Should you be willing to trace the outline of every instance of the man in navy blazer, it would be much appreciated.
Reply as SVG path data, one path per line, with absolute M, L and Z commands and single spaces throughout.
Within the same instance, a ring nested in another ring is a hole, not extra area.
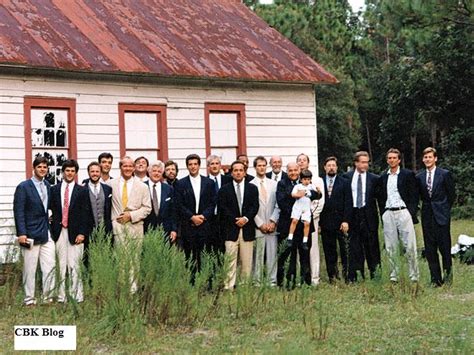
M 56 252 L 58 256 L 59 264 L 60 284 L 58 294 L 58 302 L 62 303 L 66 302 L 65 281 L 67 270 L 71 281 L 70 296 L 78 302 L 83 302 L 83 287 L 80 272 L 80 265 L 82 261 L 84 247 L 84 243 L 88 235 L 86 222 L 87 218 L 86 197 L 86 188 L 74 182 L 75 181 L 79 168 L 77 161 L 72 159 L 67 159 L 62 166 L 62 172 L 63 178 L 62 182 L 56 185 L 51 188 L 51 205 L 52 219 L 51 226 L 53 239 L 56 244 Z
M 192 272 L 192 276 L 191 283 L 194 283 L 195 273 L 200 270 L 201 262 L 201 254 L 212 231 L 210 220 L 214 214 L 217 199 L 214 184 L 209 178 L 199 174 L 201 159 L 197 154 L 191 154 L 186 157 L 186 164 L 189 175 L 179 180 L 176 184 L 175 192 L 179 218 L 179 223 L 183 249 L 187 260 Z
M 352 207 L 352 200 L 350 184 L 345 178 L 337 175 L 338 166 L 336 157 L 332 156 L 325 159 L 324 168 L 326 175 L 322 176 L 325 192 L 325 203 L 321 213 L 319 223 L 321 230 L 321 235 L 329 281 L 333 283 L 335 279 L 339 279 L 337 246 L 339 246 L 339 253 L 342 265 L 342 275 L 347 282 L 347 243 L 346 236 L 349 230 L 349 223 L 351 219 Z
M 444 283 L 452 283 L 452 278 L 451 239 L 450 230 L 451 208 L 455 200 L 455 187 L 451 172 L 436 166 L 437 158 L 437 153 L 434 148 L 429 147 L 423 151 L 423 162 L 426 169 L 417 175 L 418 186 L 422 202 L 421 218 L 426 258 L 428 262 L 431 276 L 431 283 L 435 286 L 440 286 Z M 438 249 L 441 255 L 444 273 L 444 277 L 442 277 L 438 253 Z
M 352 202 L 351 222 L 349 224 L 349 247 L 348 276 L 348 281 L 353 282 L 357 281 L 357 272 L 359 272 L 362 278 L 366 278 L 364 270 L 366 261 L 370 273 L 370 277 L 374 278 L 377 270 L 380 266 L 380 249 L 378 233 L 379 219 L 376 200 L 379 181 L 379 176 L 368 172 L 370 158 L 368 153 L 364 151 L 359 151 L 355 153 L 353 161 L 356 168 L 344 175 L 349 182 L 351 188 Z
M 151 229 L 155 229 L 161 226 L 166 234 L 166 236 L 170 242 L 174 243 L 177 237 L 177 227 L 174 190 L 172 186 L 161 182 L 164 171 L 164 163 L 160 161 L 150 163 L 148 170 L 149 180 L 145 182 L 149 187 L 152 204 L 152 212 L 144 219 L 144 227 L 145 233 Z
M 16 234 L 20 245 L 26 245 L 28 239 L 32 239 L 34 244 L 29 247 L 21 247 L 24 260 L 23 267 L 23 282 L 25 295 L 24 300 L 24 304 L 28 306 L 36 304 L 35 293 L 35 278 L 39 259 L 43 277 L 42 282 L 43 299 L 47 302 L 52 302 L 52 295 L 55 285 L 55 249 L 53 240 L 51 238 L 49 227 L 48 212 L 50 197 L 50 184 L 44 179 L 48 172 L 48 159 L 39 155 L 33 162 L 33 177 L 20 183 L 17 187 L 14 194 L 13 208 L 16 230 Z
M 219 190 L 218 197 L 218 206 L 220 215 L 221 229 L 222 236 L 225 242 L 226 255 L 230 257 L 229 273 L 225 285 L 225 289 L 232 290 L 236 284 L 237 266 L 237 257 L 240 255 L 242 279 L 248 281 L 251 276 L 253 259 L 253 243 L 256 234 L 255 229 L 256 228 L 254 220 L 259 208 L 259 200 L 258 189 L 256 186 L 245 181 L 246 167 L 244 163 L 240 161 L 233 161 L 230 171 L 234 182 L 225 185 Z
M 379 181 L 378 202 L 382 217 L 385 246 L 389 257 L 391 271 L 389 279 L 393 282 L 397 282 L 399 268 L 398 264 L 400 245 L 400 241 L 408 261 L 409 271 L 409 277 L 412 282 L 418 282 L 419 274 L 417 255 L 416 236 L 414 226 L 418 221 L 416 216 L 418 201 L 418 193 L 416 180 L 414 172 L 400 167 L 401 157 L 401 153 L 398 149 L 390 148 L 386 155 L 387 162 L 389 169 L 382 174 Z
M 111 207 L 112 195 L 112 188 L 106 184 L 100 182 L 101 178 L 101 165 L 97 162 L 91 162 L 87 167 L 89 178 L 84 180 L 85 186 L 84 192 L 85 196 L 84 199 L 86 202 L 83 208 L 87 209 L 85 223 L 86 235 L 89 237 L 84 240 L 84 263 L 87 267 L 89 263 L 88 252 L 88 248 L 92 238 L 93 230 L 102 225 L 106 234 L 112 235 Z
M 292 191 L 294 187 L 298 182 L 300 171 L 299 166 L 294 162 L 287 163 L 287 177 L 278 182 L 276 194 L 277 202 L 280 209 L 280 215 L 277 227 L 279 250 L 283 250 L 279 255 L 277 265 L 277 283 L 280 287 L 283 285 L 285 266 L 288 257 L 290 257 L 289 266 L 286 275 L 288 288 L 296 286 L 297 262 L 297 256 L 299 255 L 302 282 L 311 285 L 311 273 L 309 255 L 309 250 L 311 247 L 311 238 L 309 238 L 307 248 L 303 248 L 303 223 L 299 220 L 294 234 L 292 246 L 288 248 L 285 244 L 288 236 L 291 222 L 291 218 L 292 208 L 296 200 L 292 195 Z M 312 190 L 310 200 L 320 199 L 322 196 L 321 192 Z M 314 224 L 310 222 L 310 233 L 314 233 Z M 305 191 L 300 191 L 300 197 L 304 196 Z

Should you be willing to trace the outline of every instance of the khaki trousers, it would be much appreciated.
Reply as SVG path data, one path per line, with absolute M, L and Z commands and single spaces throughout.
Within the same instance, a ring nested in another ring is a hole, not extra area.
M 252 273 L 253 253 L 253 241 L 246 242 L 243 238 L 243 233 L 240 229 L 239 235 L 237 241 L 226 241 L 225 244 L 226 253 L 229 257 L 230 261 L 229 269 L 229 273 L 227 279 L 225 283 L 225 289 L 229 290 L 233 289 L 236 283 L 237 273 L 237 259 L 240 255 L 241 271 L 241 276 L 243 280 L 250 279 Z

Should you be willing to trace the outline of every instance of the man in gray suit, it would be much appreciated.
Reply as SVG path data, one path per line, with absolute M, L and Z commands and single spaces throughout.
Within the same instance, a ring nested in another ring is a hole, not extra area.
M 254 219 L 256 226 L 256 240 L 254 244 L 254 256 L 253 273 L 255 282 L 261 283 L 264 275 L 264 259 L 266 252 L 266 275 L 272 286 L 276 286 L 277 282 L 277 250 L 278 242 L 276 232 L 276 225 L 278 221 L 280 211 L 276 201 L 276 196 L 277 182 L 266 177 L 267 161 L 263 156 L 257 156 L 253 163 L 257 176 L 250 182 L 258 187 L 259 197 L 259 211 Z

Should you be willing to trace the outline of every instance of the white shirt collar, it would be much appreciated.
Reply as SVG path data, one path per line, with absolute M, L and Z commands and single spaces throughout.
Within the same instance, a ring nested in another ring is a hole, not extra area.
M 387 175 L 397 175 L 400 173 L 400 166 L 398 166 L 397 171 L 396 170 L 395 174 L 392 174 L 390 167 L 387 172 Z

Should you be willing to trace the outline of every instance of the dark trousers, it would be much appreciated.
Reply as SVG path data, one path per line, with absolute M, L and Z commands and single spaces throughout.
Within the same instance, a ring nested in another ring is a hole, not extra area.
M 340 279 L 338 267 L 338 244 L 339 246 L 339 254 L 341 258 L 342 268 L 342 274 L 345 280 L 347 280 L 347 249 L 349 246 L 346 241 L 346 239 L 341 231 L 337 230 L 330 230 L 322 228 L 321 231 L 321 236 L 325 258 L 326 266 L 329 279 L 330 282 L 336 279 Z
M 289 248 L 286 243 L 287 234 L 283 235 L 280 235 L 278 245 L 277 279 L 277 285 L 282 287 L 286 275 L 286 287 L 290 289 L 296 287 L 297 263 L 297 257 L 299 254 L 301 280 L 301 284 L 306 283 L 307 285 L 311 285 L 311 275 L 309 251 L 311 247 L 311 238 L 308 239 L 308 250 L 304 250 L 302 246 L 303 236 L 303 231 L 302 224 L 301 221 L 298 225 L 294 235 L 292 248 Z M 285 276 L 285 267 L 288 261 L 288 268 Z
M 439 286 L 446 282 L 452 282 L 452 269 L 451 246 L 450 223 L 446 225 L 442 226 L 437 223 L 434 217 L 432 209 L 428 207 L 428 211 L 423 214 L 422 219 L 422 227 L 425 250 L 425 255 L 429 266 L 431 277 L 431 283 Z M 441 255 L 442 262 L 444 273 L 444 280 L 442 276 L 439 259 L 438 250 Z
M 194 284 L 195 280 L 195 274 L 201 270 L 201 256 L 206 244 L 207 237 L 197 236 L 190 237 L 188 236 L 182 236 L 182 246 L 185 256 L 188 268 L 191 270 L 191 283 Z
M 351 282 L 357 281 L 357 272 L 359 271 L 362 277 L 365 278 L 364 271 L 364 266 L 366 261 L 370 273 L 370 277 L 374 278 L 376 270 L 380 267 L 380 249 L 377 230 L 374 231 L 370 230 L 366 217 L 366 213 L 365 208 L 354 208 L 354 212 L 353 221 L 350 226 L 349 235 L 348 277 L 348 281 Z
M 211 231 L 211 233 L 206 243 L 206 251 L 220 257 L 225 254 L 225 238 L 221 235 L 220 230 L 220 226 L 219 219 L 217 215 L 213 215 L 209 220 Z

